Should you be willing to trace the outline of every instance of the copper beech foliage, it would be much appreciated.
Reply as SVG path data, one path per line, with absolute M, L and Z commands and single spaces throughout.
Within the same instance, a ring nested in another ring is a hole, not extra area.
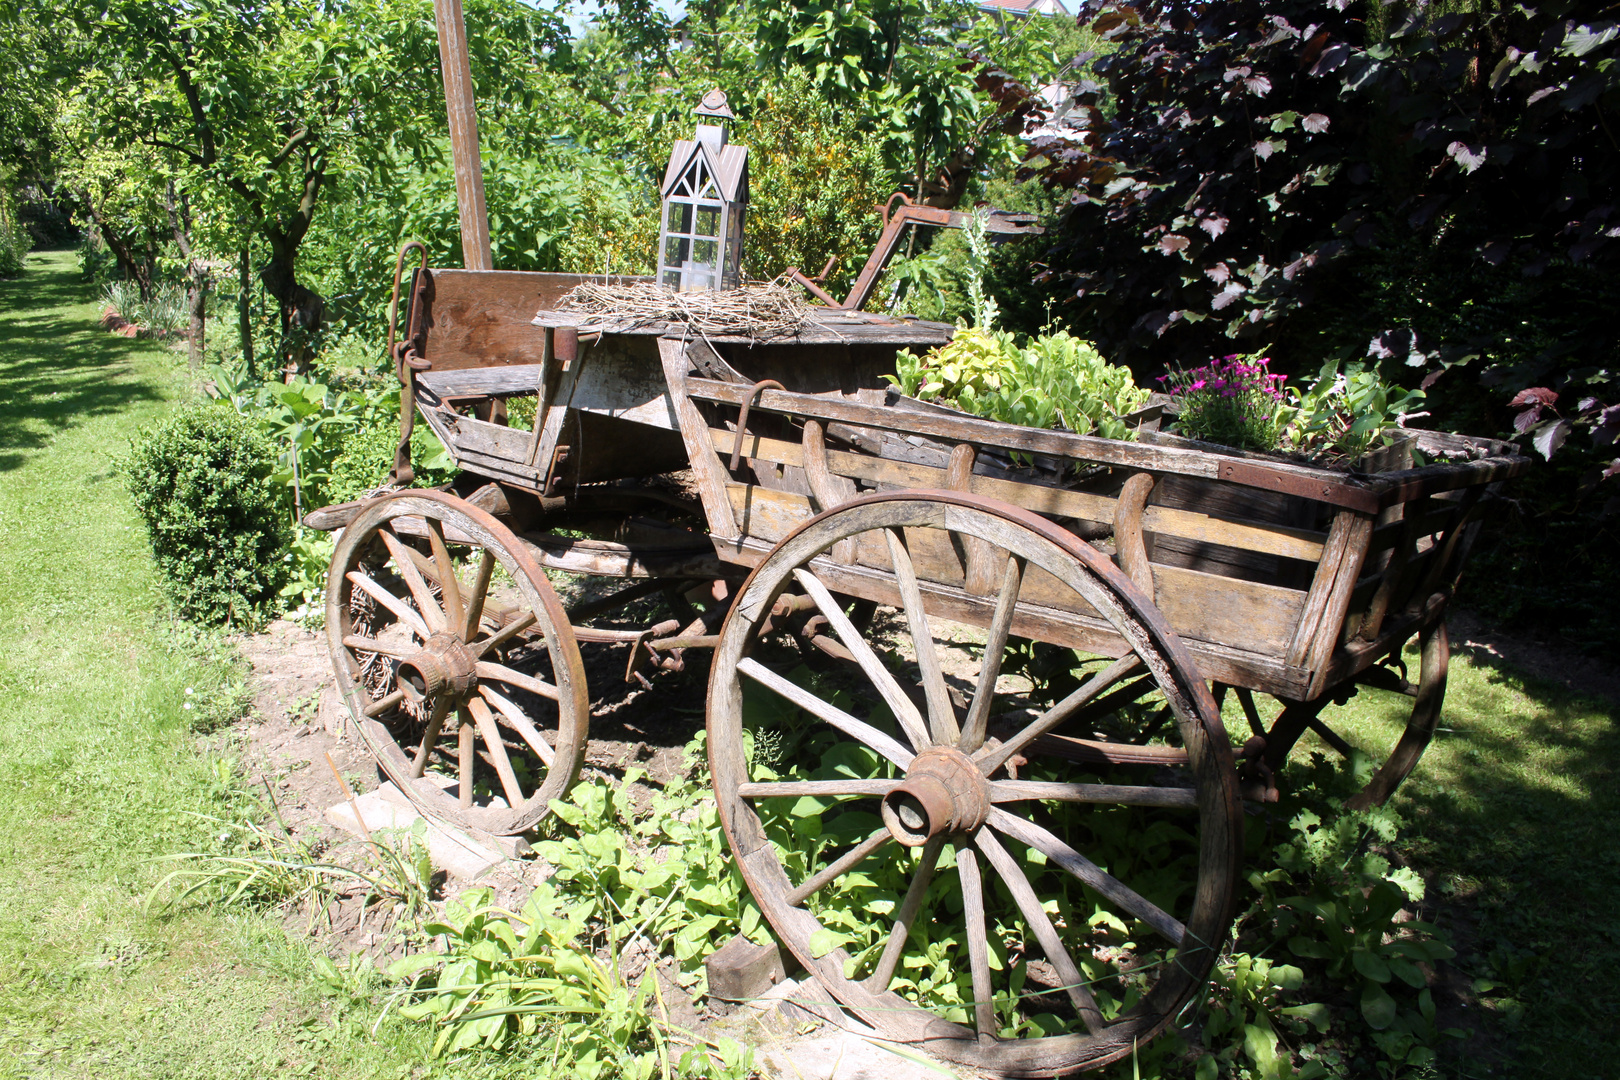
M 1539 385 L 1544 395 L 1513 403 L 1540 450 L 1549 455 L 1581 424 L 1607 446 L 1620 420 L 1604 403 L 1618 401 L 1613 323 L 1585 301 L 1620 261 L 1620 141 L 1620 29 L 1613 6 L 1569 2 L 1353 3 L 1349 0 L 1224 0 L 1218 3 L 1092 1 L 1079 17 L 1114 47 L 1091 62 L 1072 134 L 1037 137 L 1027 172 L 1069 196 L 1046 273 L 1076 300 L 1076 322 L 1109 353 L 1136 361 L 1201 360 L 1233 351 L 1230 338 L 1321 343 L 1322 319 L 1331 311 L 1339 337 L 1426 387 L 1452 365 L 1471 363 L 1503 407 L 1515 390 Z M 1451 323 L 1391 320 L 1366 269 L 1415 263 L 1446 288 Z M 1027 103 L 1027 92 L 1012 84 L 1001 90 L 1008 105 Z M 1320 358 L 1300 352 L 1289 366 L 1314 367 Z M 1529 349 L 1531 319 L 1546 327 Z

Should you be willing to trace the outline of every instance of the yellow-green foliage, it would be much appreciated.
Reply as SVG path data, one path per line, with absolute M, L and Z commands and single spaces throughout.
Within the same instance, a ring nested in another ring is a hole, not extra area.
M 968 412 L 1002 422 L 1038 428 L 1060 428 L 1117 439 L 1135 439 L 1136 432 L 1123 418 L 1146 403 L 1148 392 L 1137 387 L 1128 369 L 1108 364 L 1089 343 L 1063 332 L 1033 338 L 1022 348 L 1010 333 L 968 329 L 959 331 L 953 341 L 920 358 L 906 354 L 899 356 L 897 385 L 908 395 L 956 406 Z

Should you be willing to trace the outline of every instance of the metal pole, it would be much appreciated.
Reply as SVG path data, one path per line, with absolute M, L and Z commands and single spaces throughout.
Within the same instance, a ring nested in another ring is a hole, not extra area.
M 476 109 L 461 0 L 434 0 L 434 4 L 456 181 L 464 261 L 464 266 L 471 270 L 493 270 L 487 222 Z

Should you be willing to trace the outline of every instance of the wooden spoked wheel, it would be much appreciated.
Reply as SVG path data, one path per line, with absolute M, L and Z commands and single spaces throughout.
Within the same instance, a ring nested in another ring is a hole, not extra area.
M 425 813 L 464 827 L 502 836 L 524 832 L 546 815 L 550 799 L 561 797 L 578 773 L 586 742 L 589 697 L 578 645 L 562 608 L 538 564 L 515 536 L 490 515 L 444 492 L 411 491 L 370 502 L 350 523 L 336 546 L 328 581 L 326 625 L 337 682 L 362 737 L 388 777 Z M 463 553 L 465 566 L 458 569 L 454 554 Z
M 1280 769 L 1290 748 L 1309 729 L 1346 764 L 1358 759 L 1376 766 L 1368 782 L 1346 805 L 1355 810 L 1384 804 L 1414 768 L 1435 734 L 1445 693 L 1450 651 L 1447 627 L 1442 618 L 1431 623 L 1419 633 L 1419 676 L 1416 685 L 1402 688 L 1413 697 L 1410 712 L 1393 745 L 1376 746 L 1361 738 L 1347 738 L 1336 726 L 1332 703 L 1337 695 L 1333 690 L 1309 703 L 1286 703 L 1269 729 L 1267 761 L 1274 771 Z M 1253 726 L 1257 714 L 1250 694 L 1240 689 L 1238 697 Z M 1391 683 L 1405 681 L 1386 669 Z
M 960 493 L 912 491 L 865 497 L 811 520 L 778 544 L 747 580 L 721 634 L 708 693 L 708 746 L 720 816 L 751 895 L 781 940 L 837 999 L 888 1038 L 977 1069 L 1012 1076 L 1047 1076 L 1101 1066 L 1159 1033 L 1201 988 L 1229 929 L 1241 855 L 1241 813 L 1231 747 L 1208 689 L 1184 648 L 1149 602 L 1106 557 L 1051 522 L 1007 504 Z M 1025 585 L 1089 604 L 1114 653 L 1094 657 L 1079 688 L 1049 708 L 1009 714 L 997 684 L 1009 635 L 1034 609 L 1018 599 Z M 985 639 L 969 677 L 946 669 L 936 639 L 957 627 L 925 611 L 925 596 L 939 593 L 918 571 L 944 550 L 989 552 L 996 586 L 980 604 Z M 855 660 L 847 683 L 771 667 L 756 629 L 786 589 L 811 597 Z M 868 566 L 873 552 L 887 552 L 899 610 L 889 622 L 915 658 L 886 660 L 851 626 L 831 588 L 854 591 L 848 565 L 833 558 L 832 546 L 850 538 Z M 1129 727 L 1136 741 L 1091 740 L 1099 724 Z M 1046 745 L 1097 752 L 1095 763 L 1052 756 Z

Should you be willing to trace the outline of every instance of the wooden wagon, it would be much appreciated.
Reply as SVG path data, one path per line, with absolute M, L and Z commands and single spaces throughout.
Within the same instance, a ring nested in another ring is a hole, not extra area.
M 713 649 L 705 724 L 715 798 L 735 859 L 769 928 L 834 996 L 887 1037 L 987 1072 L 1028 1077 L 1078 1071 L 1118 1059 L 1162 1030 L 1199 992 L 1230 928 L 1242 850 L 1243 799 L 1275 799 L 1274 775 L 1306 731 L 1333 751 L 1377 765 L 1358 801 L 1382 802 L 1408 773 L 1434 732 L 1446 678 L 1445 608 L 1492 489 L 1528 464 L 1505 443 L 1420 432 L 1377 472 L 1349 475 L 1191 443 L 1143 427 L 1134 442 L 1007 426 L 906 399 L 888 387 L 898 350 L 946 343 L 951 327 L 828 307 L 795 333 L 765 340 L 557 309 L 580 276 L 492 271 L 460 4 L 436 0 L 468 270 L 416 269 L 405 292 L 403 333 L 390 343 L 401 380 L 405 436 L 419 413 L 464 471 L 448 490 L 401 490 L 309 515 L 311 526 L 340 529 L 325 613 L 336 677 L 357 728 L 386 773 L 426 812 L 486 834 L 521 834 L 565 796 L 585 754 L 591 700 L 579 644 L 626 650 L 627 678 L 685 666 L 689 649 Z M 1390 745 L 1352 747 L 1322 715 L 1364 683 L 1412 700 Z M 563 609 L 547 574 L 560 572 L 623 580 L 612 594 Z M 639 629 L 588 624 L 662 591 L 676 617 Z M 1027 675 L 1034 642 L 1073 650 L 1049 696 Z M 949 213 L 905 207 L 886 218 L 888 251 L 904 218 L 951 225 Z M 1228 734 L 1218 702 L 1234 692 L 1251 730 Z M 1420 641 L 1418 679 L 1406 677 L 1402 648 Z M 857 294 L 873 285 L 883 254 L 863 270 Z M 404 440 L 394 479 L 409 477 Z
M 1275 799 L 1274 774 L 1307 730 L 1330 749 L 1377 765 L 1359 801 L 1382 802 L 1410 770 L 1434 731 L 1446 676 L 1445 607 L 1492 487 L 1526 465 L 1506 444 L 1435 433 L 1413 435 L 1424 466 L 1352 475 L 1223 450 L 1144 429 L 1133 442 L 1014 427 L 906 399 L 888 386 L 897 350 L 948 341 L 944 325 L 829 309 L 792 337 L 762 341 L 555 310 L 570 276 L 420 269 L 415 276 L 400 353 L 416 409 L 465 471 L 451 491 L 407 491 L 313 515 L 316 524 L 346 526 L 335 554 L 326 612 L 336 673 L 359 729 L 386 772 L 429 813 L 491 834 L 525 831 L 567 790 L 586 751 L 589 703 L 579 642 L 624 646 L 637 673 L 684 664 L 684 649 L 714 648 L 706 724 L 716 800 L 741 872 L 777 937 L 836 997 L 888 1036 L 989 1072 L 1040 1076 L 1101 1065 L 1158 1032 L 1201 987 L 1228 929 L 1241 862 L 1242 798 Z M 1352 747 L 1321 715 L 1364 683 L 1413 698 L 1395 745 Z M 1071 691 L 1051 703 L 1002 670 L 1032 640 L 1077 650 Z M 584 625 L 629 600 L 669 590 L 683 617 L 641 631 Z M 547 570 L 625 579 L 613 596 L 564 612 Z M 786 634 L 848 674 L 806 676 Z M 807 768 L 758 751 L 786 739 L 829 766 Z M 1229 735 L 1217 701 L 1233 690 L 1253 730 Z M 532 424 L 503 424 L 497 403 L 534 398 Z M 968 970 L 967 995 L 916 968 Z M 1415 682 L 1399 666 L 1404 643 L 1422 643 Z M 1268 723 L 1256 693 L 1283 703 Z M 1140 845 L 1104 840 L 1123 824 Z

